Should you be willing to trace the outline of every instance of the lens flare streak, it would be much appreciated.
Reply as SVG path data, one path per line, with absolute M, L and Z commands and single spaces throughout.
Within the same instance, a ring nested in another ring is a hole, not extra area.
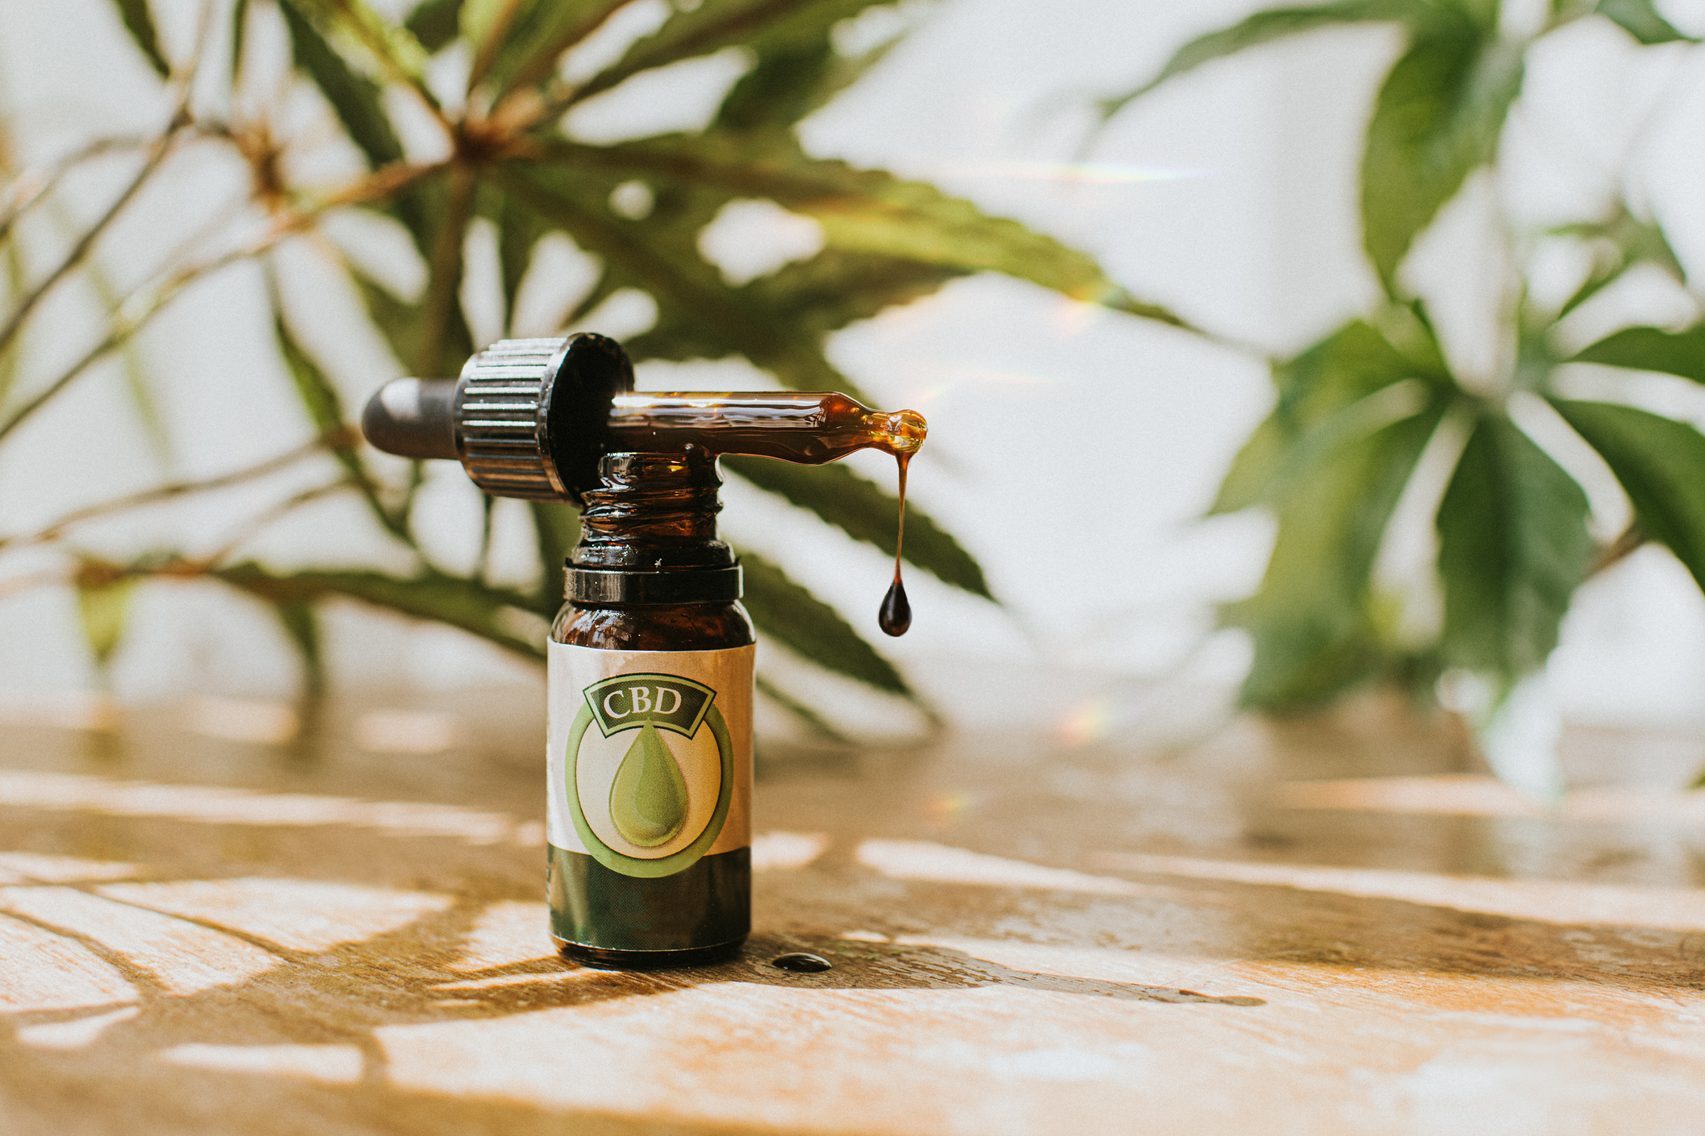
M 1200 168 L 1140 165 L 1136 163 L 1008 161 L 942 164 L 923 171 L 922 176 L 934 180 L 1009 181 L 1054 183 L 1095 186 L 1115 186 L 1165 183 L 1206 179 L 1214 176 L 1212 171 Z

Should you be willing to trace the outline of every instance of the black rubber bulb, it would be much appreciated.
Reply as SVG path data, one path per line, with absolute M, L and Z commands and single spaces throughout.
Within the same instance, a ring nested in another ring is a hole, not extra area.
M 371 444 L 384 451 L 409 458 L 454 460 L 459 457 L 455 439 L 455 381 L 400 378 L 387 383 L 369 399 L 362 416 L 361 431 Z

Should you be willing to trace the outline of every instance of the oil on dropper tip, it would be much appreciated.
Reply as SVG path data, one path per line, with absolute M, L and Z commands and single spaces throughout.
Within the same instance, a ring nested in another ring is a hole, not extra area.
M 902 410 L 886 416 L 886 430 L 890 447 L 896 454 L 911 454 L 920 449 L 927 435 L 928 429 L 927 420 L 914 410 Z

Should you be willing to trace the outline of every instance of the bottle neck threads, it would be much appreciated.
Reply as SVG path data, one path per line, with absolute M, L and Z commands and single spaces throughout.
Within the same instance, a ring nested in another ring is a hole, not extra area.
M 615 452 L 602 457 L 599 468 L 600 486 L 584 491 L 580 540 L 569 558 L 565 578 L 567 600 L 584 606 L 731 602 L 741 595 L 741 572 L 731 548 L 716 535 L 720 481 L 715 456 L 693 447 L 674 453 Z

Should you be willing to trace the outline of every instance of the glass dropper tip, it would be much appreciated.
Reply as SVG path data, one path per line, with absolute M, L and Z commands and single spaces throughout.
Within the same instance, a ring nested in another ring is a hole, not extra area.
M 909 409 L 882 415 L 882 431 L 886 436 L 887 449 L 896 454 L 912 454 L 920 449 L 927 435 L 928 428 L 926 419 L 917 412 Z

